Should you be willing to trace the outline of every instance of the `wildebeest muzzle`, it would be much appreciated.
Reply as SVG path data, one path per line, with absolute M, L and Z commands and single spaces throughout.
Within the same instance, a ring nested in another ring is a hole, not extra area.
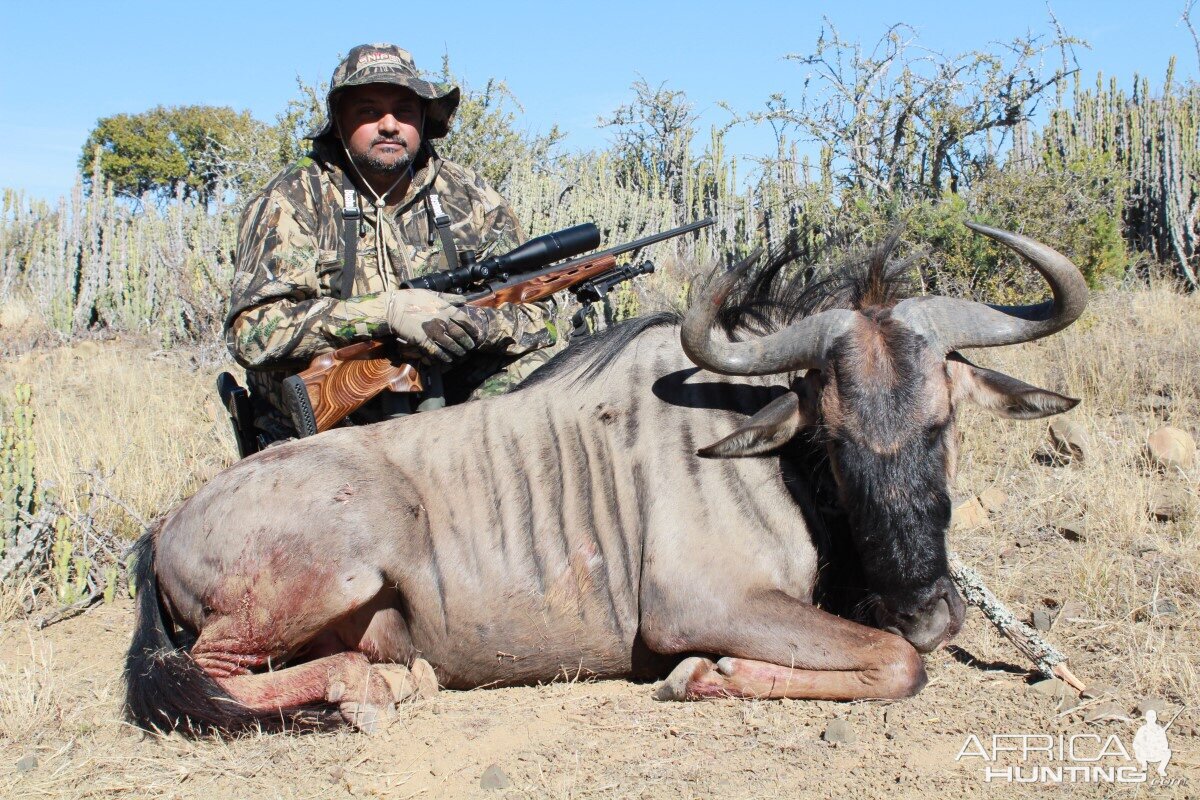
M 965 614 L 964 603 L 949 577 L 945 576 L 939 578 L 924 591 L 913 594 L 910 601 L 892 608 L 885 600 L 876 606 L 876 622 L 880 628 L 901 636 L 911 643 L 919 652 L 926 653 L 953 639 L 961 629 Z

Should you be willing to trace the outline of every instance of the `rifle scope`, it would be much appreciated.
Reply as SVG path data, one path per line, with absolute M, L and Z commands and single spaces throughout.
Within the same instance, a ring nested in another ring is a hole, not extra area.
M 595 223 L 586 223 L 534 238 L 507 253 L 474 263 L 472 252 L 462 254 L 464 263 L 458 268 L 430 274 L 402 282 L 400 287 L 426 289 L 438 292 L 461 292 L 473 285 L 507 275 L 534 271 L 558 261 L 575 257 L 599 247 L 600 233 Z

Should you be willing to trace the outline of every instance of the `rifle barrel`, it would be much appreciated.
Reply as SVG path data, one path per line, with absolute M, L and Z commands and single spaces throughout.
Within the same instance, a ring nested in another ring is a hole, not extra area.
M 715 220 L 710 217 L 608 249 L 591 253 L 545 266 L 534 270 L 509 274 L 505 280 L 489 284 L 478 290 L 465 292 L 463 296 L 469 300 L 485 297 L 503 288 L 521 283 L 543 274 L 561 271 L 581 264 L 610 256 L 614 257 L 673 237 L 682 235 L 714 224 Z
M 647 236 L 629 243 L 580 257 L 576 261 L 589 260 L 610 255 L 615 256 L 645 247 L 673 237 L 678 236 L 713 225 L 716 221 L 710 217 L 662 232 Z

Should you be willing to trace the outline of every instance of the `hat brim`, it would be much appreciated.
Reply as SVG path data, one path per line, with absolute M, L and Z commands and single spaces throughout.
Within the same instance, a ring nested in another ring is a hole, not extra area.
M 321 125 L 306 137 L 314 141 L 335 136 L 333 125 L 333 110 L 336 97 L 349 88 L 374 84 L 388 84 L 406 88 L 427 102 L 423 137 L 429 139 L 442 138 L 448 133 L 453 116 L 460 102 L 461 94 L 457 86 L 441 92 L 436 85 L 430 82 L 393 72 L 375 74 L 366 74 L 352 78 L 329 92 L 326 101 L 326 116 Z

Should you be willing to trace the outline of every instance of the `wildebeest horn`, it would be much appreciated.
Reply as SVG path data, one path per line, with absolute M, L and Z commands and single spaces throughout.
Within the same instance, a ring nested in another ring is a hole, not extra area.
M 829 346 L 853 324 L 854 312 L 840 309 L 829 310 L 805 319 L 779 332 L 743 341 L 729 341 L 717 329 L 717 317 L 723 303 L 737 282 L 757 259 L 760 251 L 756 251 L 734 269 L 716 279 L 692 305 L 684 319 L 681 331 L 682 347 L 689 358 L 697 365 L 712 372 L 734 375 L 764 375 L 822 366 Z
M 1053 298 L 1037 304 L 1017 306 L 999 306 L 946 297 L 923 297 L 907 299 L 897 304 L 891 315 L 923 335 L 944 352 L 965 348 L 999 346 L 1030 341 L 1050 335 L 1068 326 L 1078 318 L 1086 306 L 1088 291 L 1086 283 L 1078 268 L 1067 258 L 1053 249 L 1025 236 L 966 221 L 968 227 L 1001 243 L 1023 256 L 1038 270 L 1050 285 Z

